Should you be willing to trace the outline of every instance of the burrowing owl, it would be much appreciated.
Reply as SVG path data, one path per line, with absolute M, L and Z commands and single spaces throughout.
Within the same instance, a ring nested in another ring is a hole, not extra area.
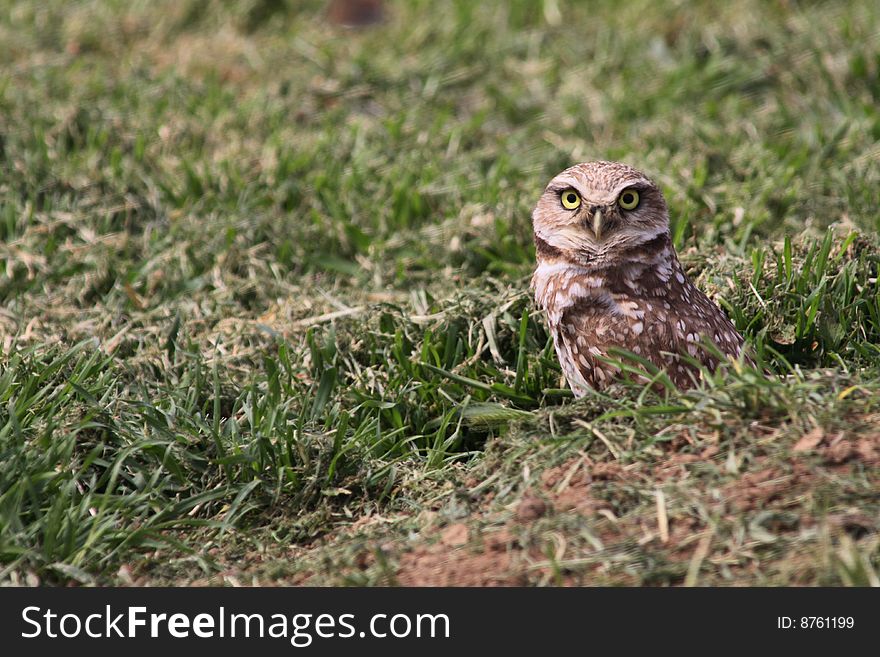
M 680 356 L 689 355 L 713 370 L 719 362 L 703 345 L 704 338 L 714 343 L 723 354 L 736 358 L 743 348 L 743 339 L 725 314 L 687 279 L 671 243 L 667 207 L 659 188 L 640 172 L 624 164 L 600 161 L 576 165 L 560 173 L 548 184 L 532 214 L 538 266 L 532 279 L 536 302 L 545 311 L 559 361 L 574 396 L 581 397 L 591 388 L 605 388 L 620 370 L 602 359 L 611 347 L 623 347 L 664 369 L 678 387 L 692 387 L 699 370 Z

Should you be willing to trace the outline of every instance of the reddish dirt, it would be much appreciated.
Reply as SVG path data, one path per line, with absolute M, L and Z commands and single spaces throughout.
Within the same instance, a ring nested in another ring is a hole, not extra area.
M 519 522 L 528 522 L 536 520 L 546 514 L 548 510 L 546 502 L 539 497 L 531 493 L 524 495 L 517 508 L 515 516 Z
M 880 465 L 880 434 L 862 438 L 854 441 L 846 439 L 841 436 L 830 442 L 827 446 L 820 448 L 820 453 L 824 458 L 826 463 L 836 465 L 855 460 L 863 462 L 866 466 L 873 467 Z
M 839 465 L 854 460 L 858 460 L 869 466 L 875 466 L 880 465 L 880 434 L 864 436 L 853 439 L 848 437 L 843 433 L 827 434 L 817 427 L 803 436 L 797 441 L 792 450 L 794 453 L 803 454 L 817 453 L 823 457 L 824 464 L 833 465 Z
M 479 552 L 466 546 L 452 547 L 445 542 L 443 537 L 453 528 L 456 545 L 462 539 L 460 528 L 465 528 L 465 541 L 468 533 L 464 525 L 456 524 L 444 531 L 439 542 L 433 545 L 420 547 L 401 556 L 396 583 L 405 586 L 514 586 L 525 584 L 521 569 L 513 567 L 521 560 L 522 555 L 515 541 L 507 531 L 502 530 L 480 538 Z
M 729 483 L 722 490 L 724 499 L 733 510 L 741 512 L 764 508 L 777 501 L 784 496 L 790 496 L 792 492 L 808 483 L 811 478 L 811 473 L 801 464 L 796 464 L 793 472 L 787 472 L 776 466 L 767 467 L 757 471 L 744 473 L 740 478 Z
M 687 563 L 695 558 L 704 559 L 711 548 L 715 558 L 727 558 L 719 546 L 700 519 L 690 515 L 669 517 L 661 531 L 659 517 L 649 513 L 616 516 L 606 497 L 626 485 L 652 487 L 660 482 L 675 481 L 691 476 L 690 465 L 716 458 L 721 450 L 713 444 L 698 453 L 676 451 L 690 444 L 690 440 L 676 438 L 665 446 L 667 457 L 654 465 L 643 463 L 596 462 L 583 455 L 543 472 L 539 484 L 525 491 L 513 514 L 480 514 L 480 525 L 489 527 L 496 518 L 495 530 L 482 530 L 465 520 L 445 527 L 436 543 L 420 545 L 400 557 L 397 581 L 402 586 L 498 586 L 521 585 L 543 572 L 534 564 L 547 561 L 547 554 L 523 548 L 516 539 L 533 524 L 555 514 L 573 512 L 596 519 L 592 529 L 606 547 L 619 546 L 622 539 L 656 547 L 670 563 Z M 716 504 L 724 517 L 735 523 L 738 515 L 766 509 L 797 509 L 799 497 L 809 493 L 832 472 L 858 466 L 876 470 L 880 462 L 880 434 L 852 438 L 812 431 L 797 441 L 788 460 L 759 455 L 747 464 L 749 469 L 722 487 Z M 878 531 L 878 521 L 851 511 L 827 517 L 828 525 L 856 537 Z M 765 528 L 775 532 L 785 532 L 815 525 L 816 520 L 803 513 L 793 519 L 769 520 Z

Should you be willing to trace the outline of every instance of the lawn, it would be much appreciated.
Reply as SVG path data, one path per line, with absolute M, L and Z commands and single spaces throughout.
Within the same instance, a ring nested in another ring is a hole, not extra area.
M 879 585 L 880 576 L 880 4 L 873 2 L 525 2 L 390 2 L 385 24 L 351 31 L 329 23 L 322 1 L 19 1 L 0 8 L 0 584 L 186 584 Z M 693 281 L 729 313 L 760 361 L 759 369 L 727 367 L 688 393 L 624 383 L 577 401 L 565 390 L 547 330 L 527 291 L 534 262 L 530 212 L 546 182 L 567 165 L 590 159 L 624 160 L 660 183 L 670 207 L 674 242 Z

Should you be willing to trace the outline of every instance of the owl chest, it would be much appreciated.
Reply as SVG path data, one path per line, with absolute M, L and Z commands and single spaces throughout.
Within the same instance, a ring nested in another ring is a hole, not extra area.
M 669 331 L 669 308 L 665 308 L 662 301 L 647 302 L 643 300 L 608 293 L 590 298 L 582 298 L 567 306 L 548 312 L 548 320 L 551 327 L 558 336 L 583 347 L 594 346 L 603 349 L 609 346 L 623 346 L 639 353 L 640 345 L 665 340 Z
M 671 309 L 670 302 L 644 289 L 638 282 L 633 288 L 608 285 L 603 277 L 594 275 L 588 276 L 567 276 L 548 277 L 545 281 L 535 280 L 536 303 L 545 310 L 552 325 L 560 324 L 567 317 L 588 318 L 635 328 L 635 334 L 639 333 L 638 324 L 648 317 L 656 321 L 665 322 Z
M 619 370 L 608 358 L 616 359 L 610 351 L 614 347 L 623 349 L 648 359 L 658 366 L 663 367 L 669 364 L 666 353 L 677 348 L 668 310 L 660 303 L 616 297 L 610 294 L 596 303 L 582 301 L 548 317 L 555 348 L 562 369 L 573 391 L 579 396 L 587 387 L 602 388 L 617 376 Z
M 615 271 L 591 272 L 576 272 L 569 269 L 554 273 L 546 267 L 539 267 L 534 280 L 536 302 L 545 309 L 550 328 L 556 334 L 583 341 L 596 346 L 611 345 L 639 347 L 643 344 L 672 341 L 680 298 L 678 286 L 663 275 L 671 272 L 630 268 Z M 541 277 L 541 273 L 552 274 Z

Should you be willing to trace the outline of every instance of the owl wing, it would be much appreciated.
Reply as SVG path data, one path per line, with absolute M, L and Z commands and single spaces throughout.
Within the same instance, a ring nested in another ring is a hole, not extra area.
M 686 385 L 699 371 L 676 354 L 687 355 L 701 363 L 706 369 L 715 370 L 721 361 L 715 351 L 705 347 L 705 342 L 712 344 L 725 356 L 735 359 L 740 355 L 744 344 L 743 339 L 725 313 L 701 291 L 686 281 L 683 293 L 670 301 L 671 308 L 666 320 L 671 333 L 670 343 L 673 348 L 668 350 L 674 354 L 666 357 L 667 369 L 677 385 Z
M 744 341 L 726 314 L 701 291 L 689 283 L 689 302 L 673 307 L 684 328 L 682 334 L 685 342 L 692 342 L 687 338 L 696 333 L 698 338 L 703 336 L 716 345 L 721 352 L 734 358 L 738 356 L 743 347 Z

